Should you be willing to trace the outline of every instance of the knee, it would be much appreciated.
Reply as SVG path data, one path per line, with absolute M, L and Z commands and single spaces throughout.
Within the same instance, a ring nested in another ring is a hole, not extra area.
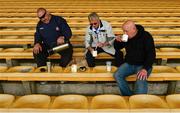
M 122 79 L 124 78 L 120 75 L 122 74 L 120 74 L 116 72 L 117 73 L 114 73 L 113 77 L 117 80 L 118 79 Z
M 92 55 L 90 51 L 88 49 L 88 52 L 86 54 L 86 58 L 92 57 Z
M 113 74 L 114 79 L 117 79 L 118 78 L 118 74 L 116 73 Z

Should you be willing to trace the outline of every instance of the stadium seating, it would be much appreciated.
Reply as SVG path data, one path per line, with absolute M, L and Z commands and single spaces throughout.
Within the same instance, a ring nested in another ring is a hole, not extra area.
M 0 59 L 4 62 L 5 59 L 8 66 L 0 66 L 0 80 L 4 82 L 27 82 L 32 83 L 42 81 L 49 81 L 62 82 L 66 81 L 73 82 L 114 82 L 113 73 L 118 69 L 113 66 L 111 72 L 106 72 L 106 66 L 99 65 L 93 68 L 89 68 L 87 67 L 85 71 L 80 71 L 78 66 L 77 73 L 71 73 L 71 67 L 64 68 L 57 66 L 52 66 L 51 73 L 47 73 L 47 67 L 45 66 L 37 68 L 33 66 L 20 66 L 8 65 L 8 62 L 12 60 L 23 61 L 33 59 L 32 49 L 34 41 L 34 34 L 36 25 L 39 20 L 36 16 L 36 9 L 40 7 L 45 7 L 53 14 L 62 16 L 66 19 L 72 30 L 73 34 L 71 41 L 74 47 L 73 59 L 83 59 L 85 54 L 84 41 L 84 37 L 86 28 L 89 24 L 87 16 L 91 12 L 97 12 L 100 16 L 101 19 L 106 20 L 111 23 L 113 30 L 116 35 L 122 35 L 123 31 L 121 30 L 121 26 L 125 20 L 133 19 L 135 23 L 143 25 L 147 31 L 151 33 L 154 39 L 156 48 L 156 59 L 159 60 L 165 61 L 165 65 L 169 60 L 180 60 L 180 22 L 179 18 L 180 12 L 179 8 L 180 4 L 179 0 L 154 0 L 156 1 L 148 0 L 106 0 L 102 1 L 94 0 L 76 0 L 78 1 L 70 0 L 53 0 L 49 1 L 45 0 L 38 0 L 34 1 L 30 0 L 0 0 L 1 5 L 0 10 Z M 175 94 L 164 96 L 163 98 L 153 95 L 136 95 L 129 97 L 123 97 L 116 95 L 101 95 L 93 96 L 89 99 L 81 95 L 61 95 L 53 98 L 46 95 L 29 95 L 17 97 L 10 95 L 6 95 L 0 94 L 0 112 L 10 112 L 14 113 L 25 112 L 32 113 L 36 112 L 49 113 L 104 113 L 108 112 L 119 113 L 142 113 L 146 112 L 163 113 L 179 113 L 179 94 Z M 178 85 L 172 88 L 171 86 L 179 82 L 180 78 L 180 66 L 173 66 L 158 65 L 153 66 L 152 75 L 148 78 L 148 82 L 157 83 L 155 82 L 168 83 L 168 89 L 178 89 Z M 98 55 L 97 59 L 113 60 L 112 56 L 103 53 Z M 136 80 L 135 74 L 125 78 L 130 82 Z M 48 58 L 53 60 L 61 57 L 55 54 Z M 83 60 L 79 60 L 77 63 L 81 62 Z
M 32 95 L 18 96 L 15 100 L 15 96 L 7 94 L 1 94 L 0 97 L 1 98 L 0 105 L 0 110 L 2 113 L 6 113 L 10 112 L 15 113 L 24 112 L 33 113 L 33 112 L 54 113 L 103 113 L 151 113 L 149 112 L 156 113 L 178 113 L 179 111 L 179 107 L 180 103 L 179 98 L 179 94 L 174 94 L 165 96 L 149 95 L 144 94 L 129 96 L 130 97 L 109 94 L 101 95 L 97 95 L 88 97 L 81 95 L 74 95 L 76 94 L 66 95 L 54 96 L 50 97 L 46 95 Z

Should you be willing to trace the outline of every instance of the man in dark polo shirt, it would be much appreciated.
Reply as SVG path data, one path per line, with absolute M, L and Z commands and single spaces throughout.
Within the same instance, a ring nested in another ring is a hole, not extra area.
M 68 63 L 72 60 L 72 55 L 73 51 L 72 46 L 69 41 L 72 35 L 72 34 L 71 30 L 65 19 L 59 16 L 57 16 L 50 14 L 47 10 L 43 8 L 39 8 L 38 10 L 37 8 L 37 16 L 39 19 L 39 21 L 37 25 L 35 34 L 34 43 L 33 54 L 38 67 L 47 65 L 46 64 L 47 58 L 49 55 L 48 50 L 59 45 L 61 45 L 67 43 L 69 44 L 69 48 L 66 49 L 59 52 L 58 52 L 61 56 L 60 62 L 60 66 L 65 67 L 69 64 Z

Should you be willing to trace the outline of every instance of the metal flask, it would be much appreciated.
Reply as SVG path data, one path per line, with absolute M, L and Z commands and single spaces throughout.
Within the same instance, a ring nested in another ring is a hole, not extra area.
M 69 48 L 69 44 L 67 43 L 60 45 L 48 50 L 48 53 L 51 54 L 58 52 L 59 52 L 68 48 Z

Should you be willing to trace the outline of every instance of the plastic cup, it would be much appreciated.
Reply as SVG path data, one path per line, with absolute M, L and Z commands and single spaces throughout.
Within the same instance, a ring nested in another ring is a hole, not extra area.
M 106 68 L 107 72 L 111 72 L 111 61 L 107 61 L 106 64 Z
M 92 51 L 92 53 L 93 57 L 97 57 L 97 51 Z
M 51 71 L 51 62 L 46 62 L 47 66 L 47 72 L 50 73 Z
M 76 73 L 77 71 L 77 65 L 76 64 L 72 64 L 71 67 L 71 72 Z
M 127 34 L 123 34 L 122 36 L 122 40 L 123 42 L 127 42 L 128 40 L 128 35 Z

